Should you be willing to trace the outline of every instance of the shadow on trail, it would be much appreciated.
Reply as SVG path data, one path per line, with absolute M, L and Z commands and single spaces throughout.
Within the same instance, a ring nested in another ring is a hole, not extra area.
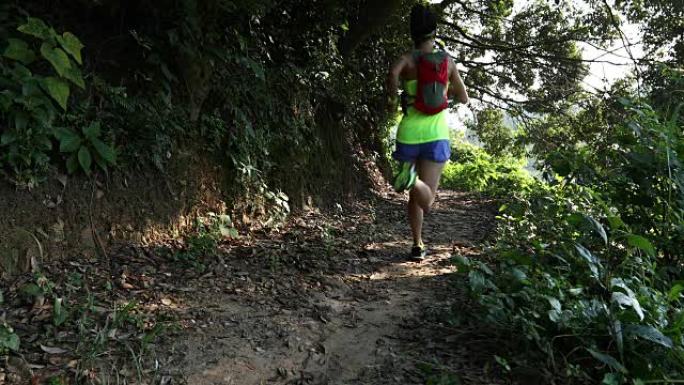
M 411 244 L 403 200 L 396 195 L 378 196 L 372 204 L 362 204 L 349 213 L 331 216 L 311 212 L 296 219 L 280 232 L 247 237 L 231 244 L 224 244 L 218 256 L 207 262 L 205 271 L 180 275 L 177 285 L 166 285 L 168 291 L 157 294 L 170 298 L 182 329 L 157 348 L 161 370 L 176 383 L 203 384 L 422 384 L 431 376 L 474 384 L 499 382 L 486 373 L 483 362 L 492 356 L 475 353 L 476 349 L 460 340 L 465 335 L 447 324 L 455 300 L 464 300 L 451 275 L 455 270 L 449 262 L 452 253 L 478 254 L 477 245 L 491 230 L 493 215 L 491 203 L 469 198 L 462 194 L 447 191 L 441 193 L 434 210 L 426 217 L 425 238 L 433 252 L 424 263 L 409 262 L 405 256 Z

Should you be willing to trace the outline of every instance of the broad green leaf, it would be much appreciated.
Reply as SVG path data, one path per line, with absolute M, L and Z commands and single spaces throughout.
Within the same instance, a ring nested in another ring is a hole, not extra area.
M 25 295 L 27 295 L 33 297 L 37 297 L 43 295 L 43 292 L 39 286 L 33 283 L 29 283 L 21 287 L 20 291 Z
M 581 257 L 585 259 L 588 263 L 590 269 L 594 277 L 598 278 L 599 274 L 598 268 L 600 264 L 597 258 L 587 249 L 583 246 L 579 244 L 575 244 L 575 247 Z
M 31 64 L 35 60 L 36 56 L 34 52 L 30 48 L 28 44 L 21 39 L 9 38 L 7 47 L 3 53 L 3 56 L 20 62 L 26 65 Z
M 69 157 L 66 162 L 67 170 L 69 174 L 73 174 L 77 171 L 79 166 L 77 154 L 74 151 Z
M 453 256 L 453 260 L 457 267 L 462 268 L 470 266 L 470 262 L 467 258 L 460 254 L 457 254 Z
M 44 89 L 58 104 L 63 110 L 67 111 L 67 104 L 70 92 L 69 85 L 63 80 L 59 78 L 53 77 L 47 77 L 41 80 L 41 84 Z
M 79 163 L 82 168 L 86 173 L 86 174 L 90 174 L 92 163 L 92 158 L 89 150 L 86 146 L 82 146 L 79 151 L 78 154 L 78 159 Z
M 66 321 L 68 314 L 66 310 L 63 305 L 63 301 L 62 298 L 55 298 L 53 306 L 53 322 L 55 326 L 60 326 Z
M 547 299 L 549 303 L 554 310 L 561 311 L 561 304 L 559 300 L 553 297 L 549 296 L 547 296 Z
M 618 216 L 609 216 L 606 218 L 611 228 L 616 229 L 625 227 L 625 225 L 621 218 Z
M 0 137 L 0 145 L 6 145 L 16 141 L 16 135 L 13 133 L 8 131 L 3 133 Z
M 61 77 L 66 78 L 67 73 L 72 69 L 71 63 L 66 53 L 62 49 L 57 47 L 53 47 L 47 43 L 42 43 L 40 51 L 42 56 L 51 63 L 53 67 L 59 75 Z
M 51 30 L 41 19 L 29 17 L 26 23 L 22 25 L 17 28 L 20 32 L 36 37 L 43 40 L 49 39 L 51 35 Z
M 590 223 L 595 231 L 603 240 L 606 245 L 608 242 L 607 235 L 605 230 L 603 226 L 598 221 L 593 218 L 589 216 L 585 216 L 586 220 Z
M 89 126 L 85 126 L 81 129 L 86 138 L 90 139 L 99 137 L 101 133 L 101 129 L 99 121 L 95 121 L 88 125 Z
M 71 55 L 78 64 L 82 64 L 81 50 L 85 47 L 81 42 L 76 36 L 69 32 L 65 32 L 62 36 L 57 36 L 57 40 L 64 50 Z
M 635 234 L 631 234 L 627 236 L 627 241 L 630 246 L 635 247 L 643 251 L 650 256 L 656 256 L 656 251 L 654 247 L 650 241 L 644 237 Z
M 660 345 L 669 348 L 673 348 L 673 341 L 668 337 L 662 334 L 659 330 L 649 325 L 631 325 L 625 328 L 625 333 L 629 335 L 633 335 Z
M 72 66 L 64 75 L 64 78 L 70 81 L 77 86 L 82 89 L 85 89 L 85 82 L 82 76 L 80 69 L 76 67 Z
M 676 283 L 671 289 L 668 294 L 668 301 L 672 302 L 677 300 L 680 298 L 681 294 L 684 290 L 684 284 L 680 283 Z
M 104 143 L 100 140 L 96 138 L 91 139 L 91 143 L 99 156 L 103 159 L 109 164 L 112 165 L 116 163 L 116 154 L 114 150 L 108 145 Z
M 529 283 L 528 279 L 527 278 L 527 274 L 522 270 L 518 268 L 515 267 L 511 269 L 511 273 L 514 278 L 519 282 L 524 283 Z
M 486 285 L 485 277 L 480 271 L 476 270 L 471 270 L 468 275 L 471 290 L 478 292 L 484 289 Z
M 13 351 L 18 351 L 20 344 L 19 337 L 9 328 L 3 325 L 0 325 L 0 348 L 5 348 L 9 349 Z
M 68 128 L 55 128 L 54 132 L 53 133 L 56 138 L 61 141 L 71 137 L 73 136 L 77 136 L 77 134 L 72 130 Z
M 626 374 L 628 373 L 627 369 L 619 362 L 613 357 L 609 355 L 595 351 L 595 350 L 587 348 L 586 350 L 595 358 L 601 362 L 609 366 L 613 369 L 621 373 Z
M 620 292 L 613 292 L 611 298 L 612 301 L 617 303 L 620 307 L 625 306 L 632 307 L 639 316 L 640 320 L 644 320 L 644 314 L 642 309 L 637 299 L 624 293 Z
M 20 341 L 18 335 L 14 333 L 10 333 L 12 334 L 9 334 L 5 342 L 6 347 L 11 350 L 14 351 L 18 351 L 20 346 Z
M 82 141 L 79 135 L 74 132 L 70 130 L 65 128 L 66 129 L 58 129 L 59 134 L 57 134 L 60 141 L 60 152 L 70 153 L 74 153 L 81 147 Z
M 555 323 L 558 323 L 559 319 L 560 321 L 561 313 L 557 310 L 553 309 L 548 311 L 548 315 L 550 320 Z
M 601 383 L 601 385 L 620 385 L 622 384 L 621 377 L 619 374 L 611 373 L 606 373 Z

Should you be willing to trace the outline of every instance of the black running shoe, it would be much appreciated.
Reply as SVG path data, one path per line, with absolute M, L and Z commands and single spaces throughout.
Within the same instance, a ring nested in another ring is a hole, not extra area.
M 411 259 L 415 261 L 422 261 L 426 258 L 427 254 L 427 250 L 425 246 L 423 245 L 416 245 L 412 247 L 411 252 Z

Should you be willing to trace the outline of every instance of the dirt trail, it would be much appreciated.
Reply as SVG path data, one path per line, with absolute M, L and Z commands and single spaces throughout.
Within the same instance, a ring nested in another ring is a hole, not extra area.
M 160 346 L 160 364 L 167 376 L 161 382 L 198 385 L 221 384 L 424 384 L 426 375 L 416 368 L 427 362 L 450 366 L 463 383 L 492 383 L 464 346 L 460 346 L 439 317 L 431 317 L 445 308 L 458 293 L 449 275 L 454 268 L 447 262 L 452 253 L 475 253 L 474 247 L 491 228 L 492 214 L 488 204 L 447 190 L 441 194 L 434 210 L 426 219 L 425 238 L 432 250 L 430 258 L 422 263 L 409 262 L 405 255 L 409 247 L 409 231 L 404 218 L 403 198 L 395 195 L 376 198 L 373 204 L 359 207 L 352 212 L 331 216 L 309 213 L 280 233 L 256 236 L 225 247 L 224 252 L 206 274 L 187 282 L 170 295 L 179 312 L 183 329 Z

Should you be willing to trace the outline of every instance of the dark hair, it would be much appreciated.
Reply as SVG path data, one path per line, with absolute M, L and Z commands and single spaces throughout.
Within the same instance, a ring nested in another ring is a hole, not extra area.
M 411 37 L 416 45 L 420 44 L 434 37 L 437 27 L 437 16 L 427 7 L 421 4 L 417 4 L 411 9 L 410 20 L 410 25 Z

